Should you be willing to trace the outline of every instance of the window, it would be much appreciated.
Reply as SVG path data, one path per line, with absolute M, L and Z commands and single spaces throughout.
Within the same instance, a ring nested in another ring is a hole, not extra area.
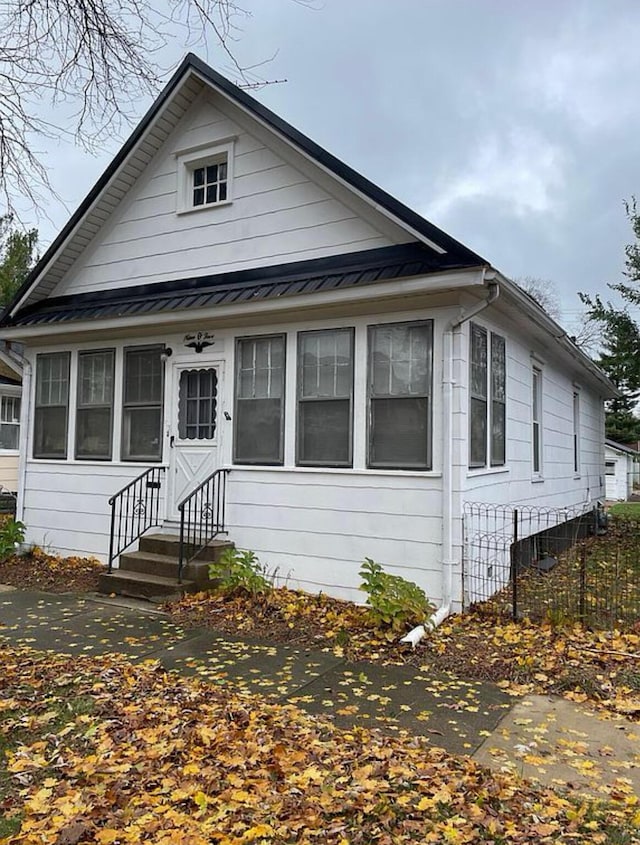
M 580 454 L 579 450 L 580 442 L 580 398 L 579 393 L 574 391 L 573 396 L 573 455 L 574 473 L 577 475 L 580 471 Z
M 538 368 L 534 366 L 532 369 L 532 457 L 533 473 L 540 476 L 542 469 L 542 371 Z
M 259 337 L 238 339 L 236 347 L 236 400 L 235 407 L 234 462 L 239 463 L 277 465 L 283 463 L 283 447 L 285 348 L 285 335 Z
M 606 461 L 605 466 L 605 475 L 610 476 L 615 476 L 616 465 L 616 461 Z
M 504 337 L 493 332 L 489 334 L 485 328 L 472 323 L 470 343 L 470 431 L 469 464 L 470 468 L 483 468 L 489 462 L 491 466 L 504 466 L 506 457 L 506 357 Z
M 192 170 L 192 203 L 194 207 L 213 204 L 227 200 L 227 161 L 225 156 L 224 160 L 197 167 Z
M 2 396 L 0 400 L 0 449 L 11 450 L 17 450 L 19 446 L 19 428 L 21 401 L 19 397 L 6 396 Z
M 82 352 L 78 353 L 78 369 L 75 458 L 80 459 L 95 459 L 110 460 L 112 456 L 113 388 L 114 376 L 114 350 L 109 350 Z
M 341 329 L 303 332 L 298 334 L 298 397 L 297 420 L 297 464 L 302 465 L 335 466 L 352 466 L 353 332 L 352 328 Z
M 368 466 L 374 468 L 431 469 L 431 404 L 433 325 L 431 320 L 423 322 L 387 324 L 369 327 L 369 445 Z
M 231 138 L 213 145 L 207 145 L 197 148 L 176 153 L 177 163 L 177 213 L 192 212 L 226 204 L 232 200 L 233 148 L 235 139 Z
M 506 367 L 505 344 L 504 338 L 492 332 L 491 337 L 491 429 L 490 456 L 491 466 L 504 466 L 505 460 L 506 398 Z
M 162 439 L 163 367 L 161 357 L 163 346 L 150 346 L 124 349 L 123 426 L 122 459 L 130 461 L 160 461 L 162 456 Z
M 67 458 L 67 434 L 69 387 L 70 352 L 61 353 L 41 354 L 36 357 L 36 373 L 33 458 Z
M 217 370 L 212 369 L 198 369 L 182 371 L 180 376 L 178 416 L 178 437 L 182 440 L 193 440 L 214 439 L 216 427 L 217 386 Z
M 484 467 L 487 462 L 487 394 L 488 390 L 487 377 L 488 366 L 487 359 L 488 336 L 486 329 L 472 323 L 471 328 L 470 400 L 470 460 L 469 464 L 471 468 Z

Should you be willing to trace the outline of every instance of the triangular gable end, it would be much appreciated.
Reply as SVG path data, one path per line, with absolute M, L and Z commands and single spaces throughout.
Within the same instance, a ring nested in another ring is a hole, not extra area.
M 245 134 L 248 120 L 261 127 L 259 134 L 269 132 L 279 145 L 289 146 L 297 156 L 322 173 L 334 186 L 331 196 L 348 191 L 351 197 L 350 207 L 365 204 L 380 221 L 379 234 L 385 233 L 391 242 L 399 243 L 417 240 L 426 244 L 437 254 L 446 255 L 447 263 L 469 266 L 487 265 L 486 261 L 355 172 L 190 53 L 185 59 L 168 84 L 27 280 L 2 317 L 6 325 L 19 309 L 51 295 L 92 242 L 97 233 L 101 232 L 124 197 L 128 196 L 159 150 L 198 101 L 215 99 L 223 116 L 235 109 L 239 124 L 243 125 Z M 364 236 L 362 249 L 377 245 Z M 213 98 L 202 92 L 213 92 Z M 378 245 L 384 244 L 384 234 Z

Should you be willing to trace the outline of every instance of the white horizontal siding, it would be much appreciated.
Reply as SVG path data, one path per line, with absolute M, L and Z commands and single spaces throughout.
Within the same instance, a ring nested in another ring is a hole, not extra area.
M 548 354 L 548 350 L 537 350 L 537 357 L 532 357 L 532 349 L 536 351 L 536 341 L 522 332 L 517 332 L 498 315 L 486 313 L 477 321 L 506 337 L 507 356 L 506 449 L 506 467 L 464 472 L 464 500 L 502 504 L 527 504 L 545 507 L 570 507 L 588 505 L 604 495 L 603 474 L 604 414 L 600 397 L 589 387 L 579 381 L 580 375 L 557 365 Z M 532 370 L 533 365 L 542 370 L 542 470 L 540 479 L 534 478 L 532 460 Z M 580 470 L 574 473 L 573 430 L 573 395 L 576 390 L 580 393 Z M 463 418 L 468 413 L 466 398 L 462 397 L 463 405 L 457 409 Z M 467 431 L 468 419 L 461 423 L 461 430 Z M 467 384 L 469 370 L 465 367 L 463 376 Z
M 239 547 L 253 550 L 270 571 L 277 570 L 279 577 L 288 583 L 313 592 L 320 590 L 361 602 L 365 596 L 358 590 L 360 568 L 366 557 L 373 558 L 389 571 L 419 583 L 431 598 L 439 599 L 441 587 L 441 481 L 437 478 L 411 478 L 334 474 L 329 470 L 321 475 L 276 471 L 245 471 L 235 468 L 228 479 L 228 509 L 229 535 Z
M 359 199 L 345 204 L 345 192 L 318 169 L 313 180 L 308 173 L 309 163 L 291 149 L 285 159 L 265 142 L 264 129 L 252 132 L 204 99 L 198 99 L 162 146 L 106 222 L 55 289 L 57 295 L 77 293 L 227 271 L 378 247 L 409 240 L 409 235 L 369 209 L 365 214 L 353 210 Z M 231 203 L 177 216 L 176 151 L 207 143 L 213 144 L 235 135 L 234 174 Z
M 139 465 L 124 466 L 105 463 L 95 464 L 28 461 L 26 467 L 23 520 L 26 526 L 25 543 L 38 545 L 49 551 L 63 555 L 94 556 L 104 562 L 108 560 L 111 512 L 108 502 L 108 498 L 138 476 L 146 468 Z M 161 514 L 165 506 L 161 498 Z

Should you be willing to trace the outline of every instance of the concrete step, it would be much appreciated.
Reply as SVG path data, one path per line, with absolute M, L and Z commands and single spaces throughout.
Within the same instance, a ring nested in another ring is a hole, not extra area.
M 177 579 L 178 573 L 178 557 L 146 551 L 134 551 L 121 554 L 119 564 L 119 571 L 129 571 L 148 574 Z M 188 580 L 197 584 L 200 590 L 210 586 L 208 569 L 209 561 L 194 560 L 186 564 L 183 571 L 183 580 Z
M 140 538 L 139 547 L 140 551 L 174 558 L 177 562 L 179 554 L 179 537 L 173 534 L 155 533 L 146 534 Z M 208 562 L 217 561 L 222 553 L 229 548 L 234 548 L 234 544 L 230 541 L 225 539 L 214 539 L 202 550 L 196 556 L 195 560 Z M 189 547 L 186 549 L 188 555 Z
M 183 580 L 179 585 L 177 578 L 173 578 L 126 570 L 116 569 L 111 573 L 101 573 L 99 580 L 98 591 L 109 594 L 113 593 L 126 596 L 159 600 L 165 600 L 172 597 L 176 597 L 188 592 L 193 592 L 197 590 L 196 584 L 189 580 Z

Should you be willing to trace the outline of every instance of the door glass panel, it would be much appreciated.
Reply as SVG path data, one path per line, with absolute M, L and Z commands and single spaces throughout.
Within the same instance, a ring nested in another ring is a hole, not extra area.
M 217 386 L 217 373 L 215 369 L 183 370 L 180 375 L 179 394 L 178 434 L 180 440 L 210 440 L 214 438 L 216 426 Z

